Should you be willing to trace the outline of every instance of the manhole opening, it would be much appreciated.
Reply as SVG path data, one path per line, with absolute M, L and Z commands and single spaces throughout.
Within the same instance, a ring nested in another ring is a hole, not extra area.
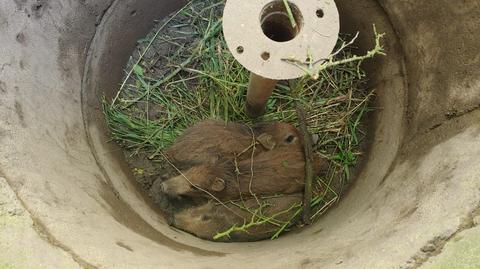
M 258 200 L 247 196 L 245 200 L 222 199 L 223 205 L 215 202 L 209 197 L 191 197 L 183 194 L 177 195 L 162 183 L 175 178 L 192 178 L 188 173 L 197 163 L 182 163 L 169 157 L 167 150 L 186 129 L 204 120 L 214 119 L 254 126 L 253 122 L 244 115 L 246 88 L 250 73 L 237 62 L 228 48 L 221 30 L 221 18 L 223 5 L 215 5 L 217 0 L 195 0 L 183 12 L 164 19 L 144 38 L 140 39 L 125 70 L 131 70 L 125 79 L 124 88 L 118 93 L 115 104 L 104 103 L 104 112 L 114 140 L 122 147 L 135 179 L 143 189 L 169 218 L 171 225 L 205 239 L 217 241 L 253 241 L 277 237 L 285 232 L 301 227 L 299 220 L 301 209 L 301 190 L 292 193 L 257 196 Z M 365 88 L 365 75 L 356 62 L 325 72 L 324 76 L 300 87 L 305 104 L 310 104 L 308 119 L 315 153 L 328 159 L 326 166 L 314 179 L 311 221 L 316 221 L 339 200 L 344 191 L 353 182 L 357 165 L 362 156 L 367 130 L 363 124 L 370 100 L 374 95 Z M 272 99 L 267 104 L 267 113 L 264 122 L 276 121 L 298 126 L 292 94 L 293 84 L 281 81 Z M 251 179 L 253 155 L 244 154 L 233 161 L 232 175 L 237 175 L 236 161 L 245 158 L 247 164 L 245 170 L 238 169 L 238 173 L 248 178 L 246 187 Z M 276 164 L 287 170 L 289 175 L 294 164 L 285 160 L 283 151 L 279 158 L 274 158 Z M 282 209 L 282 215 L 276 216 L 275 223 L 262 223 L 269 210 Z M 221 176 L 208 178 L 214 191 L 223 189 Z M 247 52 L 247 48 L 241 44 L 233 49 L 234 54 Z M 267 61 L 273 51 L 265 51 L 257 56 Z M 237 152 L 248 152 L 253 138 L 248 136 L 248 145 Z M 255 210 L 263 214 L 250 225 Z M 249 229 L 267 229 L 267 233 L 250 233 Z M 280 136 L 287 144 L 296 141 L 289 136 Z M 189 181 L 181 186 L 187 190 L 195 189 Z M 301 24 L 297 13 L 297 28 L 291 36 L 297 35 Z M 267 148 L 269 139 L 265 139 L 257 146 Z M 341 58 L 352 56 L 349 50 L 337 56 Z M 317 60 L 312 56 L 305 55 L 306 63 Z M 190 147 L 184 153 L 189 156 L 196 147 Z M 192 209 L 199 213 L 197 219 L 192 218 Z M 243 226 L 247 232 L 234 230 Z M 232 214 L 229 208 L 242 215 Z M 211 205 L 214 209 L 202 210 Z M 197 229 L 201 223 L 205 229 Z M 199 145 L 203 145 L 206 140 L 201 140 Z M 220 222 L 224 216 L 230 218 Z M 293 12 L 298 9 L 291 5 Z

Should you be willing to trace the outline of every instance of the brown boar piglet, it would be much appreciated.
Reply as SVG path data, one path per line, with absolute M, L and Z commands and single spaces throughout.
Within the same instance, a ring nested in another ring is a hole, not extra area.
M 297 150 L 293 150 L 285 151 L 276 149 L 254 156 L 253 160 L 249 159 L 241 161 L 236 164 L 234 162 L 226 161 L 215 164 L 203 164 L 195 166 L 187 170 L 180 175 L 169 179 L 161 183 L 161 190 L 165 193 L 172 196 L 178 196 L 201 197 L 211 198 L 212 195 L 223 201 L 238 199 L 242 197 L 247 197 L 253 194 L 258 195 L 287 194 L 300 192 L 304 189 L 305 169 L 305 163 L 303 151 Z M 325 168 L 327 162 L 315 154 L 314 163 L 315 174 L 319 174 L 321 170 Z
M 276 148 L 284 146 L 289 147 L 296 147 L 301 146 L 301 136 L 296 128 L 289 124 L 277 122 L 271 122 L 255 124 L 251 129 L 247 125 L 236 123 L 226 123 L 222 121 L 210 120 L 205 120 L 185 130 L 183 134 L 165 152 L 172 160 L 176 165 L 190 165 L 204 163 L 216 163 L 220 158 L 232 159 L 235 157 L 240 160 L 246 158 L 250 158 L 252 152 L 253 134 L 256 139 L 256 145 L 254 153 L 256 154 Z
M 251 199 L 244 202 L 238 201 L 237 205 L 230 203 L 223 205 L 211 201 L 201 206 L 189 208 L 174 214 L 172 225 L 179 229 L 192 234 L 200 238 L 211 240 L 219 233 L 226 231 L 235 225 L 239 227 L 245 223 L 249 223 L 252 218 L 252 214 L 259 206 L 255 199 Z M 292 220 L 297 209 L 293 207 L 301 205 L 302 197 L 301 193 L 293 195 L 287 195 L 264 199 L 260 199 L 260 203 L 265 206 L 262 210 L 264 217 L 271 217 L 275 215 L 275 221 L 281 225 L 286 222 Z M 245 232 L 236 231 L 227 236 L 219 238 L 214 241 L 234 242 L 256 241 L 272 237 L 278 231 L 279 226 L 266 222 L 267 223 L 251 227 Z M 250 212 L 237 206 L 238 204 L 250 209 Z

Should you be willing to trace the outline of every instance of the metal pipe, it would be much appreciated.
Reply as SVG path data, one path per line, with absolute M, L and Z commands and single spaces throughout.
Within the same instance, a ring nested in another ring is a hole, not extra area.
M 250 76 L 249 86 L 247 91 L 246 112 L 247 115 L 252 118 L 257 118 L 265 114 L 266 110 L 266 105 L 277 83 L 277 80 L 268 79 L 258 75 L 251 73 Z

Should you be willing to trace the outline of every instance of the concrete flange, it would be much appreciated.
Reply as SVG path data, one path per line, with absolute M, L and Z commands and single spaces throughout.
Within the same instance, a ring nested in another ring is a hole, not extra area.
M 265 106 L 275 87 L 277 80 L 293 79 L 305 75 L 305 71 L 297 66 L 285 61 L 285 59 L 291 59 L 302 62 L 314 62 L 321 65 L 320 59 L 327 58 L 332 51 L 338 38 L 339 28 L 339 13 L 333 0 L 317 0 L 313 1 L 295 0 L 284 1 L 280 0 L 255 0 L 251 1 L 239 0 L 228 0 L 225 7 L 223 18 L 223 25 L 224 35 L 229 49 L 237 60 L 252 73 L 247 93 L 246 112 L 251 118 L 259 117 L 265 113 Z
M 301 69 L 281 59 L 293 59 L 304 62 L 309 56 L 314 60 L 327 58 L 332 51 L 338 38 L 339 28 L 339 15 L 334 0 L 292 0 L 288 1 L 296 22 L 297 26 L 293 28 L 284 4 L 283 0 L 228 0 L 224 9 L 223 22 L 223 30 L 228 47 L 236 59 L 251 72 L 265 78 L 276 80 L 292 79 L 300 77 L 306 74 Z

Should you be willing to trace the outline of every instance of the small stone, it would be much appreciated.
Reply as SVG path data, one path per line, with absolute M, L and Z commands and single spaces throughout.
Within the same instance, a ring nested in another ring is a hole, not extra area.
M 420 249 L 422 250 L 420 251 L 425 252 L 434 252 L 436 250 L 436 246 L 434 244 L 430 243 L 428 244 Z

